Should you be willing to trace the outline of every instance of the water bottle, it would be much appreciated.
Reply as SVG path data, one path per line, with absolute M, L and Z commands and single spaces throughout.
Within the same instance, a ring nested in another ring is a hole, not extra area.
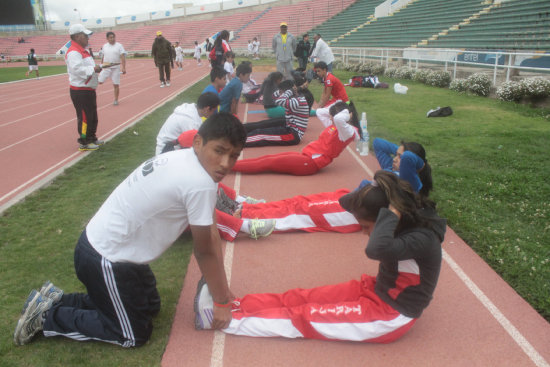
M 367 119 L 366 112 L 363 112 L 362 115 L 360 123 L 361 133 L 362 131 L 362 137 L 359 144 L 360 144 L 360 148 L 359 153 L 362 156 L 367 156 L 369 153 L 369 135 L 367 127 Z

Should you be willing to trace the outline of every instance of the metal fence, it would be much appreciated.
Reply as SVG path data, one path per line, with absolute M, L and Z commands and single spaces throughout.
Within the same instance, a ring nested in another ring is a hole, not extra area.
M 493 84 L 496 85 L 498 77 L 503 81 L 510 81 L 511 77 L 522 71 L 545 75 L 550 75 L 550 53 L 535 53 L 482 50 L 477 51 L 473 50 L 414 48 L 348 48 L 332 47 L 335 58 L 347 63 L 357 63 L 369 61 L 379 62 L 386 67 L 407 65 L 412 68 L 417 69 L 429 66 L 438 66 L 451 73 L 452 79 L 456 79 L 457 69 L 491 69 L 493 74 Z

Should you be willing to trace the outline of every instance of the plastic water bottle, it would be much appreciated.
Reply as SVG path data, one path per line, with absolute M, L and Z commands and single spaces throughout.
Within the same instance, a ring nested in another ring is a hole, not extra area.
M 367 119 L 366 112 L 363 112 L 362 115 L 360 123 L 361 133 L 362 131 L 362 137 L 359 143 L 360 146 L 359 153 L 362 156 L 367 156 L 369 153 L 369 135 L 367 127 Z

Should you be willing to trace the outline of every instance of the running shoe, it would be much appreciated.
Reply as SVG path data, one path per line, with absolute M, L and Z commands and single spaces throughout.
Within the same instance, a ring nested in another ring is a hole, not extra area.
M 160 87 L 160 88 L 164 88 L 165 87 L 165 83 L 163 82 L 161 82 Z
M 248 204 L 253 204 L 266 203 L 266 200 L 264 199 L 256 199 L 249 196 L 247 196 L 244 202 L 246 202 Z
M 200 330 L 211 329 L 213 320 L 213 299 L 203 276 L 198 282 L 196 294 L 194 300 L 195 322 L 195 329 Z
M 64 293 L 65 292 L 61 289 L 53 285 L 50 281 L 46 281 L 43 285 L 39 292 L 42 296 L 48 298 L 52 300 L 53 304 L 58 303 L 61 299 Z
M 22 310 L 20 319 L 19 319 L 14 332 L 14 342 L 18 345 L 23 345 L 29 343 L 35 334 L 43 329 L 43 326 L 45 319 L 46 312 L 52 307 L 53 302 L 50 298 L 44 297 L 36 290 L 32 290 L 27 299 Z
M 90 143 L 86 144 L 80 144 L 79 146 L 79 150 L 82 151 L 93 151 L 98 149 L 99 147 L 99 145 L 93 143 Z
M 267 237 L 272 233 L 275 228 L 276 223 L 275 219 L 253 219 L 249 221 L 249 226 L 250 238 L 257 239 L 261 237 Z
M 230 215 L 233 215 L 236 210 L 238 209 L 239 205 L 239 203 L 234 200 L 233 200 L 227 196 L 222 188 L 220 188 L 218 192 L 216 205 L 216 209 L 217 209 Z
M 166 81 L 166 86 L 169 87 L 170 87 L 171 83 L 170 85 L 170 81 Z

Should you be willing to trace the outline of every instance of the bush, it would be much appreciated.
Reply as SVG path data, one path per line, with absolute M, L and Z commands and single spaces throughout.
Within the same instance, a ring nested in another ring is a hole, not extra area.
M 457 92 L 466 92 L 468 89 L 468 83 L 466 79 L 455 79 L 450 83 L 449 88 L 451 90 L 453 90 Z
M 476 73 L 471 75 L 467 79 L 468 87 L 468 91 L 480 96 L 488 96 L 491 90 L 492 82 L 489 76 L 485 74 L 481 73 Z
M 431 72 L 431 70 L 427 69 L 422 69 L 415 72 L 413 79 L 414 80 L 418 82 L 426 84 L 429 76 Z
M 386 69 L 384 73 L 387 77 L 394 78 L 396 77 L 397 69 L 392 67 L 390 67 Z
M 525 95 L 525 96 L 533 98 L 542 98 L 546 97 L 550 95 L 550 81 L 547 80 L 541 77 L 535 77 L 531 78 L 525 79 L 520 82 Z
M 451 76 L 449 72 L 439 71 L 435 71 L 431 73 L 430 73 L 427 78 L 426 84 L 437 87 L 444 88 L 448 87 L 450 84 L 451 80 Z
M 505 101 L 519 101 L 525 94 L 524 87 L 523 89 L 523 84 L 519 82 L 510 81 L 504 83 L 497 89 L 496 94 L 498 99 Z
M 409 67 L 405 66 L 398 68 L 395 77 L 401 79 L 412 79 L 415 73 L 415 70 Z

